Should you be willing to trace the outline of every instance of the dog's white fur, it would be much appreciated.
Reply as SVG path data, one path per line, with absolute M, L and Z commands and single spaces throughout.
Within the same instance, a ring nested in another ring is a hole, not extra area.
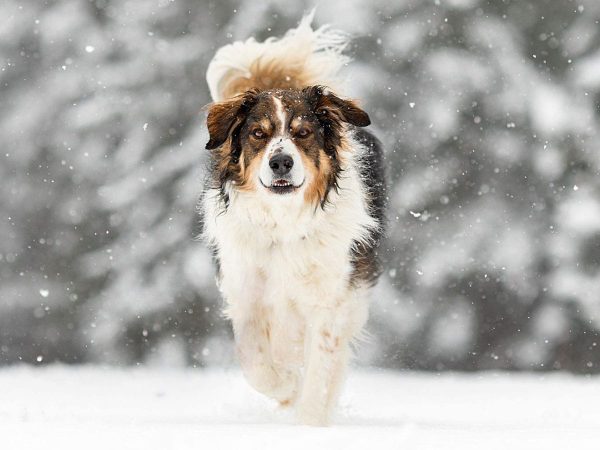
M 299 419 L 304 424 L 324 425 L 329 422 L 350 353 L 350 340 L 359 333 L 367 318 L 366 288 L 349 283 L 352 267 L 350 257 L 352 242 L 368 240 L 370 230 L 380 225 L 368 213 L 358 167 L 360 156 L 366 149 L 346 133 L 346 148 L 341 159 L 342 171 L 338 190 L 330 193 L 326 207 L 322 208 L 304 201 L 304 192 L 310 179 L 292 194 L 278 196 L 261 187 L 251 191 L 241 191 L 230 185 L 226 186 L 229 202 L 226 208 L 218 189 L 209 189 L 205 194 L 201 205 L 205 219 L 204 236 L 216 251 L 220 262 L 221 279 L 219 285 L 226 303 L 226 315 L 232 320 L 239 359 L 248 381 L 259 391 L 286 404 L 297 403 Z M 315 60 L 315 42 L 325 35 L 323 31 L 312 32 L 306 17 L 297 30 L 292 30 L 280 41 L 237 43 L 220 50 L 209 70 L 208 77 L 214 97 L 218 100 L 224 81 L 232 76 L 221 63 L 227 54 L 228 65 L 243 73 L 243 67 L 252 57 L 244 49 L 273 58 L 300 48 L 306 60 Z M 318 57 L 329 67 L 338 67 L 341 55 L 331 49 Z M 281 133 L 272 140 L 285 138 Z

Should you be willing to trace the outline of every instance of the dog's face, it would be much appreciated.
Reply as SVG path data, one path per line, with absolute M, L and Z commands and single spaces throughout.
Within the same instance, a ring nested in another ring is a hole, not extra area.
M 254 191 L 276 196 L 304 195 L 305 202 L 324 203 L 330 190 L 336 187 L 344 143 L 345 123 L 363 127 L 370 124 L 369 116 L 351 101 L 341 99 L 323 87 L 314 86 L 299 90 L 250 91 L 226 101 L 211 105 L 207 122 L 210 138 L 205 148 L 213 150 L 215 178 L 222 190 L 228 182 L 231 188 L 243 191 Z

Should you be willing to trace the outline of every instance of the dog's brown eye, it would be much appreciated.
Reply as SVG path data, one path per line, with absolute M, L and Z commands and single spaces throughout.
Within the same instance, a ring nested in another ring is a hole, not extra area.
M 255 129 L 252 133 L 253 136 L 259 139 L 261 139 L 265 137 L 265 132 L 261 129 Z
M 297 137 L 303 138 L 307 137 L 310 133 L 310 132 L 311 131 L 306 128 L 301 128 L 296 134 Z

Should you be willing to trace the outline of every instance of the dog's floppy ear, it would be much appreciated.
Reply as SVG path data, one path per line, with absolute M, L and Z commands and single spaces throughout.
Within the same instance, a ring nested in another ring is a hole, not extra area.
M 207 126 L 209 133 L 209 140 L 206 145 L 206 149 L 211 150 L 219 147 L 227 140 L 232 131 L 242 124 L 251 108 L 257 103 L 258 90 L 250 90 L 227 100 L 211 104 L 209 107 L 207 122 Z
M 340 98 L 324 86 L 311 86 L 304 89 L 305 94 L 314 111 L 320 119 L 325 119 L 329 118 L 348 123 L 360 127 L 367 127 L 371 122 L 367 113 L 357 106 L 354 101 Z

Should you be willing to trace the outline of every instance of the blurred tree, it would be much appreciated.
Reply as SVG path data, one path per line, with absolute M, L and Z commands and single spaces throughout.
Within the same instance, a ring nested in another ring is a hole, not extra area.
M 203 88 L 204 68 L 215 44 L 211 36 L 219 25 L 204 15 L 196 2 L 99 1 L 95 2 L 59 1 L 24 4 L 10 1 L 0 5 L 0 16 L 8 18 L 1 32 L 1 52 L 5 63 L 0 78 L 3 109 L 0 128 L 6 163 L 2 165 L 2 212 L 8 239 L 3 239 L 1 252 L 6 263 L 2 271 L 1 360 L 65 360 L 71 362 L 89 360 L 116 362 L 141 361 L 161 347 L 156 344 L 161 340 L 174 341 L 190 362 L 201 360 L 201 343 L 209 333 L 217 316 L 213 275 L 207 252 L 192 237 L 194 203 L 201 183 L 201 166 L 205 136 L 199 111 L 209 101 Z
M 581 233 L 566 234 L 557 224 L 577 215 L 586 229 L 600 220 L 597 198 L 591 199 L 598 190 L 598 159 L 593 155 L 598 137 L 596 105 L 581 82 L 583 61 L 597 56 L 599 5 L 593 2 L 455 1 L 413 2 L 381 10 L 382 30 L 367 40 L 371 60 L 385 71 L 382 85 L 365 84 L 364 95 L 373 107 L 385 105 L 376 121 L 390 138 L 393 179 L 390 246 L 387 251 L 392 285 L 397 289 L 391 302 L 380 302 L 374 328 L 388 330 L 378 333 L 382 354 L 377 358 L 389 364 L 428 369 L 479 369 L 483 368 L 564 369 L 586 372 L 599 370 L 597 312 L 582 309 L 583 304 L 599 306 L 598 298 L 574 287 L 586 269 L 577 249 Z M 574 267 L 558 284 L 554 280 L 564 272 L 565 260 L 557 257 L 561 244 L 569 247 Z M 414 316 L 403 318 L 407 323 L 385 320 L 395 308 L 412 311 Z M 595 268 L 585 280 L 592 284 L 600 274 Z M 573 201 L 573 211 L 564 211 L 560 206 Z
M 598 136 L 598 104 L 600 100 L 600 5 L 594 0 L 566 1 L 455 0 L 349 1 L 318 2 L 317 21 L 344 29 L 356 37 L 348 51 L 357 60 L 347 68 L 344 94 L 362 99 L 388 149 L 390 183 L 390 234 L 383 251 L 389 270 L 375 291 L 371 324 L 373 344 L 362 346 L 361 361 L 387 366 L 436 370 L 497 368 L 599 372 L 598 331 L 600 327 L 600 222 Z M 227 324 L 219 317 L 220 301 L 214 285 L 210 255 L 194 238 L 194 205 L 201 188 L 206 137 L 201 108 L 210 101 L 203 74 L 216 49 L 234 39 L 279 35 L 292 26 L 313 3 L 272 1 L 118 0 L 25 2 L 6 0 L 0 4 L 0 137 L 3 150 L 0 176 L 0 362 L 97 361 L 116 363 L 161 362 L 203 365 L 231 360 Z

